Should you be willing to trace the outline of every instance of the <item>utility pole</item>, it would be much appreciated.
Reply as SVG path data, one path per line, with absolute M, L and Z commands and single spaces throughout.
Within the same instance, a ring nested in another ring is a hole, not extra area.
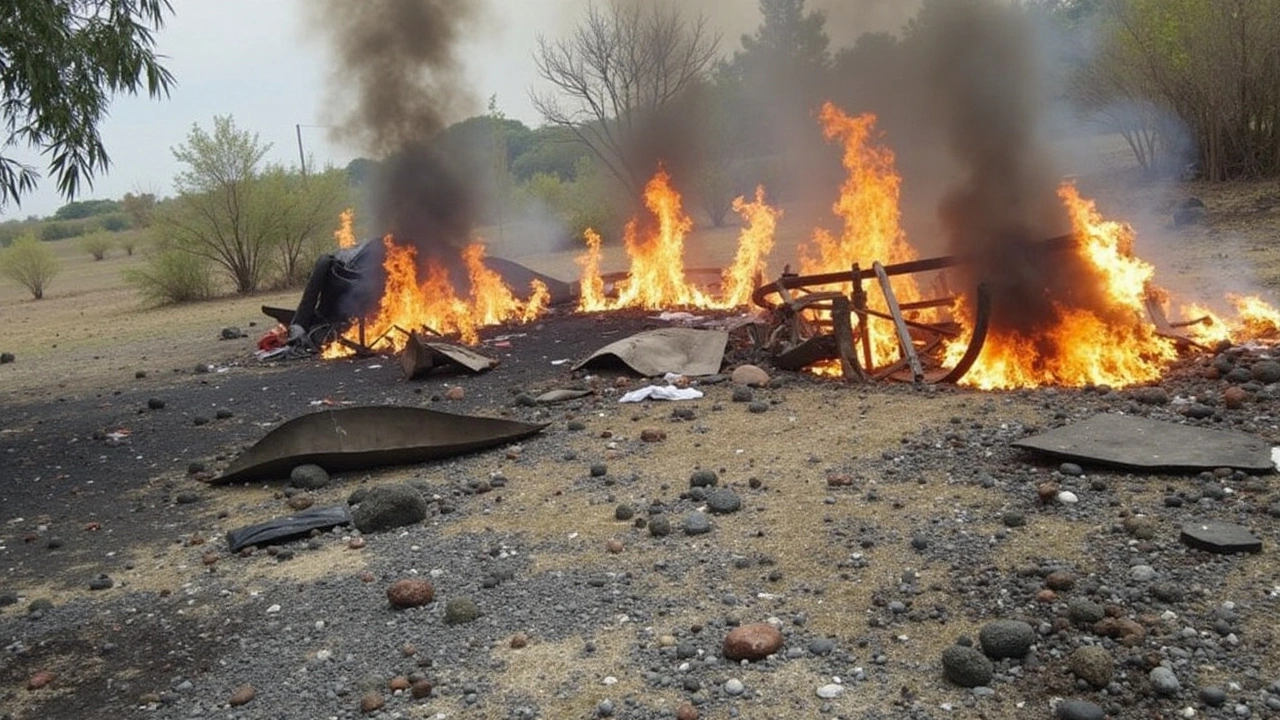
M 305 178 L 307 174 L 305 161 L 305 157 L 302 140 L 301 131 L 301 124 L 295 124 L 295 128 L 300 161 L 300 168 L 302 177 Z

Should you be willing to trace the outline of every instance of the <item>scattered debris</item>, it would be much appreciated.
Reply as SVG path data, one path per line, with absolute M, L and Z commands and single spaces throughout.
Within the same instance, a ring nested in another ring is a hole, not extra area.
M 1185 523 L 1181 529 L 1180 538 L 1184 544 L 1194 548 L 1220 554 L 1228 554 L 1245 552 L 1256 553 L 1262 550 L 1262 542 L 1248 528 L 1234 524 L 1212 521 L 1197 521 Z
M 345 505 L 314 507 L 303 512 L 228 531 L 226 537 L 230 552 L 235 553 L 246 547 L 264 545 L 304 537 L 314 530 L 324 530 L 351 523 L 351 517 Z
M 221 475 L 209 481 L 216 484 L 287 477 L 295 466 L 314 462 L 330 472 L 415 463 L 502 445 L 540 432 L 547 424 L 532 424 L 502 419 L 452 414 L 421 408 L 386 406 L 364 406 L 326 410 L 307 414 L 285 422 L 235 459 Z
M 1132 416 L 1104 413 L 1084 421 L 1013 442 L 1014 446 L 1068 459 L 1124 468 L 1175 471 L 1194 471 L 1232 468 L 1252 472 L 1268 472 L 1274 470 L 1270 445 L 1260 438 L 1245 433 L 1202 428 Z
M 670 385 L 662 386 L 650 385 L 626 393 L 620 398 L 619 403 L 627 403 L 640 402 L 647 399 L 660 400 L 685 400 L 702 398 L 704 394 L 699 390 L 692 388 L 682 388 Z
M 499 361 L 476 352 L 467 347 L 451 343 L 435 341 L 425 341 L 416 333 L 410 333 L 404 349 L 400 353 L 401 367 L 407 379 L 418 379 L 438 368 L 463 369 L 472 373 L 480 373 L 497 366 Z
M 574 370 L 611 361 L 619 361 L 641 375 L 648 377 L 660 376 L 666 373 L 694 376 L 709 375 L 719 372 L 728 339 L 728 332 L 682 328 L 662 328 L 636 334 L 609 344 L 573 366 Z

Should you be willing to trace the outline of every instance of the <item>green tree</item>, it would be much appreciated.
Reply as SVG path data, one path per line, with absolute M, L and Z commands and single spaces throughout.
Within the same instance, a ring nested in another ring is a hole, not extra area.
M 15 240 L 11 245 L 0 252 L 0 273 L 23 286 L 38 300 L 43 298 L 45 289 L 60 270 L 60 264 L 54 251 L 46 244 L 38 240 L 33 234 L 27 233 Z
M 317 258 L 333 245 L 333 234 L 341 211 L 350 205 L 345 170 L 330 168 L 305 176 L 280 166 L 269 166 L 257 181 L 255 206 L 275 215 L 275 226 L 273 243 L 276 247 L 280 283 L 285 286 L 295 286 L 306 281 Z
M 256 291 L 274 262 L 272 252 L 278 245 L 279 216 L 260 191 L 259 167 L 270 146 L 261 142 L 257 134 L 238 129 L 230 116 L 214 117 L 212 133 L 194 124 L 184 144 L 172 150 L 174 157 L 187 167 L 173 180 L 178 196 L 156 215 L 156 225 L 180 250 L 208 260 L 226 271 L 238 293 L 244 294 Z
M 156 196 L 151 193 L 125 193 L 121 203 L 124 213 L 128 215 L 131 227 L 141 230 L 150 227 L 156 206 Z
M 136 94 L 143 90 L 152 98 L 167 96 L 173 80 L 154 52 L 153 32 L 161 28 L 172 9 L 168 0 L 7 0 L 0 15 L 0 118 L 3 122 L 1 153 L 17 146 L 35 149 L 49 158 L 48 170 L 55 176 L 59 192 L 70 200 L 96 174 L 108 169 L 110 161 L 97 127 L 107 113 L 110 100 L 117 93 Z M 35 189 L 39 175 L 36 169 L 0 153 L 0 207 Z
M 106 232 L 95 232 L 82 236 L 78 241 L 82 250 L 90 254 L 96 262 L 104 260 L 108 252 L 111 248 L 113 244 L 112 240 Z
M 213 275 L 210 271 L 210 261 L 186 251 L 168 240 L 157 237 L 151 246 L 152 250 L 142 266 L 129 268 L 122 272 L 125 282 L 137 289 L 147 303 L 161 305 L 200 301 L 214 296 L 216 288 Z

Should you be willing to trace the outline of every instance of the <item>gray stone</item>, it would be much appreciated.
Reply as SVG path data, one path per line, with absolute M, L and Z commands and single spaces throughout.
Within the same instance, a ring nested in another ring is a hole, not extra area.
M 1067 610 L 1069 619 L 1076 625 L 1091 625 L 1105 618 L 1105 608 L 1100 604 L 1083 597 L 1073 597 L 1068 602 Z
M 653 537 L 663 537 L 669 535 L 671 531 L 670 519 L 664 514 L 659 514 L 651 517 L 648 522 L 648 526 L 649 534 Z
M 718 476 L 714 470 L 706 469 L 698 469 L 691 474 L 689 482 L 691 488 L 698 487 L 715 487 L 718 483 Z
M 1262 550 L 1262 542 L 1249 529 L 1239 525 L 1213 521 L 1196 521 L 1183 524 L 1180 537 L 1184 544 L 1197 549 L 1220 554 L 1227 554 L 1243 552 L 1257 553 Z
M 727 488 L 718 488 L 707 494 L 707 504 L 711 512 L 721 514 L 731 513 L 740 509 L 741 505 L 741 500 L 733 491 Z
M 963 687 L 972 688 L 988 684 L 994 676 L 994 669 L 992 661 L 975 648 L 955 645 L 947 648 L 943 651 L 941 660 L 944 676 L 950 681 Z
M 1181 688 L 1178 678 L 1170 668 L 1163 666 L 1159 666 L 1150 670 L 1149 677 L 1153 690 L 1157 693 L 1164 696 L 1172 696 L 1177 694 Z
M 1202 702 L 1211 707 L 1219 707 L 1225 704 L 1227 697 L 1226 692 L 1221 687 L 1213 686 L 1209 686 L 1201 689 L 1199 694 Z
M 326 470 L 318 465 L 312 464 L 303 464 L 293 468 L 290 474 L 290 484 L 294 487 L 309 490 L 317 490 L 327 487 L 330 481 L 330 477 Z
M 987 624 L 980 629 L 979 641 L 983 651 L 987 656 L 994 659 L 1013 658 L 1020 658 L 1026 655 L 1035 639 L 1035 631 L 1029 623 L 1013 620 L 999 620 Z
M 1082 700 L 1066 700 L 1058 704 L 1054 714 L 1055 720 L 1105 720 L 1106 714 L 1104 710 L 1096 704 Z
M 1255 363 L 1251 369 L 1253 379 L 1265 384 L 1269 384 L 1280 382 L 1280 362 L 1266 360 Z
M 701 512 L 694 511 L 689 513 L 684 517 L 683 524 L 683 529 L 686 535 L 699 535 L 711 532 L 711 524 L 707 515 Z
M 399 527 L 421 522 L 426 516 L 427 504 L 421 493 L 415 488 L 407 484 L 398 484 L 371 488 L 351 512 L 353 522 L 360 531 L 367 534 L 387 531 Z

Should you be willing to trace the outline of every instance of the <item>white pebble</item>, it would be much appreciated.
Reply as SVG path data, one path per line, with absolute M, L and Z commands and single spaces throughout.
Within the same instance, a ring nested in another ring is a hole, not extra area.
M 602 681 L 604 685 L 609 686 L 616 684 L 619 680 L 613 676 L 606 676 Z
M 279 613 L 282 609 L 279 604 L 273 604 L 266 609 L 266 613 L 270 614 Z
M 745 687 L 742 682 L 742 681 L 736 678 L 732 678 L 725 682 L 723 688 L 726 693 L 732 696 L 736 696 L 744 693 Z
M 844 691 L 844 686 L 838 684 L 832 683 L 818 687 L 816 693 L 819 698 L 826 699 L 833 699 L 840 696 Z
M 323 649 L 316 652 L 315 659 L 320 662 L 324 662 L 330 660 L 332 656 L 332 651 L 327 649 Z
M 1066 504 L 1074 504 L 1079 501 L 1077 495 L 1070 491 L 1062 491 L 1057 494 L 1056 498 L 1059 503 Z
M 1182 718 L 1193 718 L 1197 715 L 1195 708 L 1189 706 L 1182 709 L 1181 714 Z

